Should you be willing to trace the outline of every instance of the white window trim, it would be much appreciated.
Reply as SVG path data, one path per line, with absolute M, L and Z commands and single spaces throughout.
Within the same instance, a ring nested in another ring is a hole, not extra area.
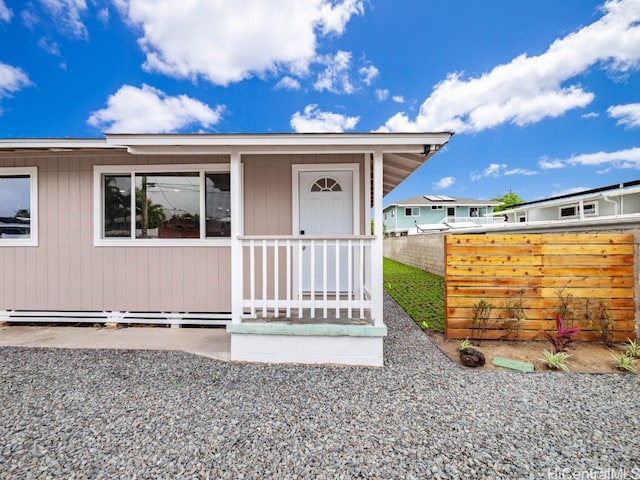
M 404 207 L 404 211 L 405 217 L 409 218 L 409 217 L 413 218 L 420 217 L 420 208 L 418 207 Z M 409 215 L 406 214 L 406 210 L 409 209 L 411 210 L 411 214 Z M 418 213 L 417 215 L 413 215 L 414 208 L 415 209 L 416 209 Z
M 146 165 L 100 165 L 94 167 L 94 246 L 120 246 L 129 247 L 133 246 L 148 247 L 170 247 L 177 246 L 181 247 L 204 246 L 231 246 L 231 238 L 169 239 L 145 239 L 123 238 L 102 238 L 103 223 L 102 175 L 107 174 L 123 174 L 128 175 L 140 173 L 179 173 L 183 172 L 220 173 L 230 172 L 230 165 L 226 163 L 214 164 L 204 164 L 178 164 Z M 204 189 L 201 184 L 200 196 L 201 200 L 201 208 L 204 208 Z M 200 228 L 203 233 L 203 224 L 207 221 L 202 211 L 200 217 L 201 221 Z M 239 186 L 230 185 L 231 190 Z
M 360 190 L 359 186 L 360 178 L 360 167 L 358 163 L 352 164 L 292 164 L 292 234 L 296 235 L 300 232 L 299 223 L 299 211 L 300 207 L 299 202 L 299 176 L 300 172 L 309 172 L 352 171 L 353 199 L 353 232 L 360 232 Z
M 558 215 L 559 219 L 576 218 L 583 217 L 592 217 L 598 215 L 598 201 L 590 201 L 588 202 L 581 202 L 579 203 L 562 205 L 558 207 Z M 562 210 L 567 208 L 575 208 L 575 215 L 562 215 Z M 583 208 L 587 206 L 593 206 L 593 212 L 585 213 Z
M 0 170 L 0 175 L 5 176 L 9 176 L 30 175 L 30 237 L 27 239 L 0 239 L 0 247 L 19 246 L 38 246 L 38 182 L 37 167 L 2 167 Z

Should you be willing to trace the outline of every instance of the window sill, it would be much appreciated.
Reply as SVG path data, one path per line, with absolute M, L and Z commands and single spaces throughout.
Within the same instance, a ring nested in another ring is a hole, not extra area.
M 231 247 L 231 238 L 217 238 L 215 239 L 135 239 L 98 239 L 94 240 L 94 247 L 144 247 L 148 248 L 159 247 Z

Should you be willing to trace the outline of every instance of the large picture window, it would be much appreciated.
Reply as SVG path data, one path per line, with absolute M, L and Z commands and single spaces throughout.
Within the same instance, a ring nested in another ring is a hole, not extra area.
M 0 246 L 17 245 L 37 245 L 37 171 L 36 167 L 18 168 L 0 168 Z
M 128 239 L 138 244 L 170 244 L 174 242 L 196 242 L 200 240 L 224 239 L 230 237 L 230 176 L 227 165 L 187 165 L 167 167 L 133 167 L 126 173 L 122 167 L 96 167 L 96 181 L 100 195 L 97 205 L 99 219 L 97 243 L 111 243 Z

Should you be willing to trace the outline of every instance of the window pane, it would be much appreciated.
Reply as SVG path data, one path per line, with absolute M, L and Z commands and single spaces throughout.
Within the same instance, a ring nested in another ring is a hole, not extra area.
M 206 237 L 230 237 L 230 226 L 231 222 L 230 215 L 230 173 L 218 173 L 214 174 L 206 174 Z
M 0 176 L 0 238 L 30 238 L 31 216 L 31 180 L 29 175 L 18 175 L 16 176 Z
M 136 174 L 136 238 L 200 238 L 200 177 L 198 172 L 186 172 L 184 173 L 160 173 Z
M 104 234 L 104 238 L 123 237 L 131 238 L 131 179 L 129 175 L 104 175 Z

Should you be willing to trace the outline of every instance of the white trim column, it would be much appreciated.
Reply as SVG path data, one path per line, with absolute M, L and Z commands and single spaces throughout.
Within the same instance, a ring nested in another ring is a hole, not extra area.
M 232 314 L 232 323 L 237 324 L 241 323 L 243 296 L 243 250 L 242 243 L 239 237 L 243 234 L 243 217 L 242 213 L 243 203 L 241 157 L 240 152 L 232 152 L 230 155 L 230 180 L 231 192 L 230 196 L 231 222 L 231 292 L 232 300 L 231 304 Z
M 373 203 L 374 215 L 374 233 L 375 237 L 373 246 L 372 263 L 372 282 L 373 308 L 374 326 L 384 326 L 383 315 L 383 267 L 382 263 L 383 259 L 383 155 L 381 150 L 377 149 L 373 155 L 373 187 L 374 199 Z

